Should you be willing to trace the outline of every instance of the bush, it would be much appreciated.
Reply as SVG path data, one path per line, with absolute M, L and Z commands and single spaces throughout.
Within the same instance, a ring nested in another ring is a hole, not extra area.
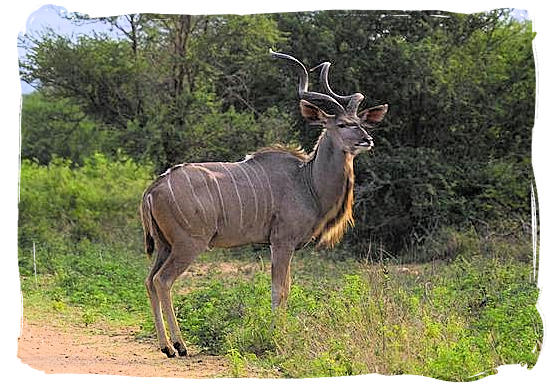
M 359 160 L 356 173 L 356 202 L 354 207 L 355 227 L 346 237 L 346 244 L 364 258 L 367 250 L 376 253 L 373 248 L 380 247 L 393 254 L 408 252 L 412 255 L 419 256 L 428 252 L 433 243 L 442 241 L 441 236 L 445 228 L 468 230 L 473 226 L 483 235 L 494 233 L 514 234 L 518 237 L 527 237 L 530 233 L 532 171 L 529 158 L 520 161 L 506 160 L 496 160 L 485 163 L 477 161 L 466 162 L 462 160 L 451 161 L 435 149 L 402 147 Z
M 461 224 L 464 220 L 465 198 L 455 193 L 455 187 L 461 176 L 458 170 L 442 161 L 441 156 L 436 150 L 423 148 L 401 148 L 385 154 L 377 154 L 359 163 L 357 169 L 356 203 L 354 208 L 356 220 L 355 229 L 348 238 L 349 244 L 357 250 L 366 250 L 369 243 L 381 243 L 388 249 L 395 252 L 421 244 L 437 229 L 446 224 Z
M 48 164 L 57 156 L 65 159 L 69 159 L 78 164 L 82 164 L 84 159 L 105 147 L 110 135 L 100 123 L 96 122 L 84 113 L 78 104 L 63 98 L 52 98 L 41 92 L 34 92 L 23 96 L 21 116 L 21 158 L 26 159 L 32 159 L 42 164 Z
M 142 253 L 118 247 L 99 245 L 84 240 L 65 248 L 55 247 L 37 247 L 36 253 L 37 271 L 37 286 L 32 276 L 32 257 L 26 253 L 20 253 L 20 267 L 23 291 L 27 300 L 31 296 L 39 296 L 40 307 L 48 307 L 56 313 L 66 313 L 76 318 L 76 322 L 87 325 L 99 320 L 110 322 L 117 324 L 128 322 L 131 324 L 148 325 L 148 329 L 152 329 L 152 320 L 144 316 L 150 311 L 146 291 L 143 283 L 147 272 L 146 261 Z M 29 303 L 25 301 L 25 310 L 29 309 Z M 31 307 L 36 306 L 31 300 Z
M 273 347 L 270 335 L 271 310 L 270 299 L 270 278 L 264 273 L 258 273 L 251 282 L 231 282 L 214 279 L 208 282 L 206 286 L 183 296 L 177 300 L 175 308 L 178 321 L 183 332 L 191 342 L 214 354 L 225 354 L 234 350 L 244 353 L 262 354 Z
M 21 165 L 20 200 L 19 205 L 19 246 L 28 250 L 34 241 L 46 248 L 55 244 L 69 245 L 85 239 L 96 242 L 118 243 L 133 247 L 142 240 L 138 209 L 142 192 L 150 181 L 153 167 L 138 165 L 132 160 L 121 155 L 115 160 L 110 160 L 102 154 L 96 154 L 84 160 L 84 164 L 80 167 L 75 166 L 71 161 L 55 158 L 46 166 L 24 159 Z

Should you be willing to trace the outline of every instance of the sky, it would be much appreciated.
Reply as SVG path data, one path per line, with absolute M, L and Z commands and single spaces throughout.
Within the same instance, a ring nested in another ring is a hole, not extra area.
M 85 34 L 87 35 L 95 33 L 109 33 L 117 37 L 116 32 L 111 30 L 107 24 L 100 22 L 92 22 L 81 25 L 76 24 L 67 19 L 68 13 L 65 8 L 53 5 L 44 5 L 30 15 L 26 24 L 26 33 L 35 36 L 39 35 L 50 29 L 54 32 L 69 36 L 75 36 Z M 26 94 L 34 91 L 34 87 L 23 81 L 21 81 L 22 94 Z M 19 58 L 25 55 L 25 49 L 18 47 Z

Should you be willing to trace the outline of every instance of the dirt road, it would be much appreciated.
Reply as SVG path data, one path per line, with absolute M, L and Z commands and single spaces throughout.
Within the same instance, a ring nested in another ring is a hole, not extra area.
M 139 340 L 134 337 L 131 330 L 103 331 L 99 334 L 93 334 L 85 328 L 53 326 L 34 321 L 30 322 L 24 321 L 18 349 L 18 356 L 22 362 L 36 369 L 49 373 L 102 374 L 120 375 L 140 377 L 174 377 L 197 378 L 230 377 L 229 364 L 225 358 L 217 356 L 210 356 L 198 353 L 190 349 L 190 357 L 168 359 L 157 350 L 155 340 Z

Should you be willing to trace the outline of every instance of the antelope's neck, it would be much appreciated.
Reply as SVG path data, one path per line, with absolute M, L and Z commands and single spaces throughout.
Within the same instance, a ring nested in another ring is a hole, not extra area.
M 338 211 L 340 207 L 343 203 L 344 197 L 350 186 L 353 188 L 353 155 L 343 152 L 336 144 L 337 139 L 333 138 L 330 131 L 326 131 L 320 138 L 318 142 L 314 159 L 312 159 L 311 170 L 311 184 L 314 190 L 320 211 L 321 216 L 329 215 L 333 211 Z

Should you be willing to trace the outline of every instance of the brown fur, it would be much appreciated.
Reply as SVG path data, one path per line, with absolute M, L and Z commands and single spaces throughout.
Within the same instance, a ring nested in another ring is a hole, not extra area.
M 317 246 L 334 247 L 342 238 L 349 225 L 354 226 L 353 211 L 353 191 L 354 183 L 353 160 L 353 156 L 346 153 L 346 160 L 344 168 L 344 172 L 346 180 L 341 197 L 329 212 L 325 216 L 321 221 L 315 230 L 313 236 L 314 239 L 319 239 Z
M 312 237 L 314 239 L 318 239 L 317 247 L 326 247 L 331 248 L 340 242 L 345 232 L 349 226 L 354 226 L 353 211 L 354 194 L 353 196 L 354 181 L 353 158 L 352 154 L 346 154 L 346 160 L 344 168 L 344 173 L 346 181 L 343 187 L 342 195 L 334 206 L 330 209 L 317 226 Z M 310 154 L 306 153 L 300 146 L 293 146 L 278 144 L 258 149 L 252 155 L 275 152 L 283 153 L 287 153 L 296 157 L 302 161 L 307 162 L 313 159 L 320 143 L 323 139 L 325 135 L 325 131 L 323 131 L 315 144 L 314 149 Z
M 318 240 L 318 246 L 332 247 L 341 240 L 347 228 L 354 225 L 352 212 L 354 179 L 353 166 L 354 156 L 373 147 L 372 139 L 360 125 L 380 121 L 387 110 L 387 105 L 374 108 L 358 117 L 357 108 L 364 97 L 359 93 L 343 97 L 332 93 L 327 80 L 328 63 L 323 64 L 321 79 L 328 94 L 307 92 L 307 69 L 296 59 L 284 54 L 272 53 L 273 56 L 291 60 L 300 64 L 301 73 L 299 90 L 301 114 L 313 125 L 324 128 L 312 152 L 308 154 L 299 147 L 277 145 L 260 149 L 241 162 L 212 162 L 190 165 L 179 165 L 168 170 L 147 189 L 143 197 L 141 211 L 147 254 L 156 251 L 156 258 L 145 281 L 161 351 L 170 357 L 187 355 L 187 351 L 174 311 L 171 295 L 172 285 L 200 253 L 212 247 L 232 247 L 257 243 L 269 243 L 271 250 L 271 303 L 273 309 L 286 303 L 290 287 L 290 264 L 294 251 L 313 239 Z M 331 116 L 306 99 L 316 102 L 329 102 L 338 112 Z M 170 341 L 166 332 L 165 321 L 169 329 Z
M 302 161 L 305 162 L 310 160 L 310 155 L 305 152 L 300 146 L 295 146 L 279 144 L 274 145 L 258 149 L 251 155 L 253 156 L 265 153 L 270 153 L 274 152 L 283 153 L 287 153 L 296 157 Z

